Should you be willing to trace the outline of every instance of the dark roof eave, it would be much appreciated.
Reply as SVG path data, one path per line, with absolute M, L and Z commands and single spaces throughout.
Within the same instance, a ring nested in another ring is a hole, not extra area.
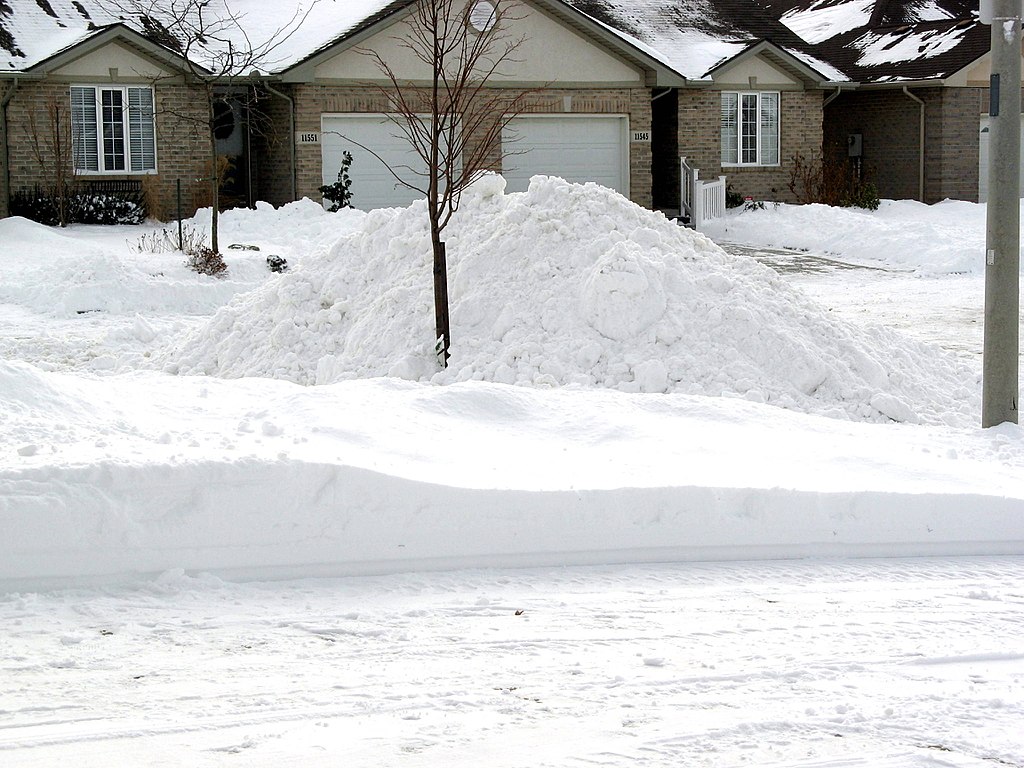
M 897 80 L 881 82 L 874 82 L 868 81 L 860 83 L 857 90 L 886 90 L 908 88 L 923 88 L 942 87 L 946 85 L 946 78 L 926 78 L 928 79 L 908 80 Z

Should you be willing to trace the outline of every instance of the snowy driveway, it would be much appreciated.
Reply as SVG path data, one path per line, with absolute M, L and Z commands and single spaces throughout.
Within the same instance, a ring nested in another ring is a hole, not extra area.
M 6 628 L 0 652 L 0 764 L 7 766 L 279 766 L 290 765 L 518 767 L 571 766 L 787 766 L 863 768 L 1024 765 L 1024 558 L 713 564 L 475 571 L 259 584 L 231 584 L 172 573 L 137 587 L 0 597 L 0 624 Z

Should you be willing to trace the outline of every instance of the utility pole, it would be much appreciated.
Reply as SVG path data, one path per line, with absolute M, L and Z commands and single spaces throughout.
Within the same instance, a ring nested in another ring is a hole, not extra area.
M 982 428 L 986 428 L 1006 422 L 1018 423 L 1019 373 L 1020 167 L 1021 77 L 1021 30 L 1022 0 L 981 0 L 981 20 L 991 25 L 990 137 L 989 182 L 986 239 Z

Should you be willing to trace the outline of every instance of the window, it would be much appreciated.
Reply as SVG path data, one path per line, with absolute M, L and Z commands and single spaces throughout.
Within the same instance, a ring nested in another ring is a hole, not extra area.
M 780 94 L 776 92 L 723 92 L 721 106 L 721 156 L 723 165 L 779 165 L 780 126 Z
M 74 164 L 77 171 L 104 173 L 143 173 L 156 170 L 155 132 L 152 88 L 146 87 L 90 87 L 72 86 L 71 91 L 71 118 Z

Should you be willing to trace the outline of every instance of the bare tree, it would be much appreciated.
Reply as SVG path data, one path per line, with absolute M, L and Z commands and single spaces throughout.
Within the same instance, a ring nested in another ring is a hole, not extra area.
M 522 110 L 527 96 L 536 91 L 489 87 L 505 66 L 514 64 L 525 39 L 509 33 L 522 14 L 521 6 L 511 0 L 415 0 L 402 22 L 396 42 L 428 68 L 427 85 L 399 76 L 392 63 L 375 50 L 363 49 L 389 81 L 389 87 L 380 87 L 394 121 L 426 168 L 426 173 L 399 176 L 396 168 L 388 168 L 398 183 L 423 195 L 427 201 L 433 258 L 436 349 L 441 366 L 446 367 L 451 343 L 447 285 L 447 261 L 443 232 L 459 205 L 463 190 L 485 170 L 493 169 L 503 155 L 502 131 Z
M 212 202 L 211 251 L 219 253 L 218 230 L 221 179 L 224 170 L 218 154 L 216 130 L 218 105 L 223 103 L 229 107 L 233 90 L 243 89 L 249 94 L 251 73 L 264 71 L 274 64 L 281 47 L 299 28 L 319 0 L 313 0 L 297 5 L 293 13 L 258 40 L 251 37 L 246 27 L 245 15 L 234 11 L 229 0 L 213 3 L 208 0 L 102 0 L 108 11 L 128 16 L 140 25 L 146 35 L 181 54 L 191 81 L 197 84 L 206 99 L 206 114 L 197 128 L 203 140 L 208 142 L 212 166 L 209 179 Z M 177 114 L 178 119 L 196 121 L 192 114 Z
M 29 112 L 29 137 L 32 154 L 47 181 L 47 190 L 57 206 L 57 219 L 60 226 L 65 227 L 69 222 L 69 204 L 75 180 L 75 170 L 70 115 L 58 98 L 50 96 L 41 110 L 33 109 Z

